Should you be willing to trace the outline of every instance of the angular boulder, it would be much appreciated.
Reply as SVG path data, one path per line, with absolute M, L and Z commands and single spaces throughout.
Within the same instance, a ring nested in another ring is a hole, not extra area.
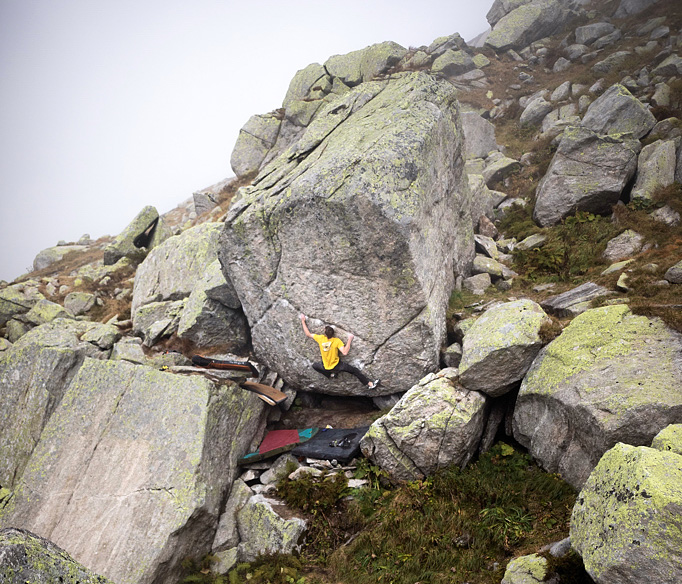
M 582 557 L 586 570 L 597 583 L 633 584 L 647 581 L 659 584 L 674 584 L 682 581 L 682 456 L 669 452 L 663 452 L 642 446 L 636 447 L 619 442 L 603 456 L 580 492 L 572 513 L 570 533 L 571 545 Z
M 71 382 L 63 398 L 47 424 L 9 504 L 0 513 L 0 524 L 20 527 L 50 539 L 84 565 L 120 584 L 142 584 L 171 581 L 186 556 L 198 557 L 210 551 L 222 503 L 236 474 L 236 462 L 263 428 L 265 415 L 263 403 L 254 394 L 231 387 L 218 388 L 202 377 L 176 375 L 120 361 L 99 361 L 87 359 Z
M 664 276 L 665 280 L 666 280 L 672 284 L 682 284 L 682 259 L 675 264 L 670 267 L 666 272 Z
M 116 237 L 114 241 L 105 248 L 103 260 L 104 265 L 113 265 L 125 257 L 137 262 L 142 261 L 150 250 L 154 248 L 171 236 L 170 231 L 156 209 L 152 206 L 145 206 L 128 226 Z M 142 235 L 142 240 L 138 239 Z
M 449 76 L 458 76 L 477 68 L 469 54 L 462 50 L 456 50 L 448 49 L 434 61 L 431 69 L 434 73 Z
M 542 350 L 523 380 L 516 404 L 513 418 L 514 436 L 548 472 L 558 472 L 575 487 L 580 487 L 606 451 L 618 442 L 636 445 L 648 445 L 658 432 L 670 424 L 682 421 L 682 336 L 666 327 L 662 321 L 633 315 L 626 305 L 615 305 L 589 310 L 575 318 L 558 337 Z
M 533 214 L 534 220 L 542 227 L 555 225 L 568 216 L 580 211 L 605 214 L 610 212 L 613 205 L 617 203 L 624 189 L 635 173 L 641 145 L 638 140 L 602 135 L 583 127 L 571 127 L 566 130 L 546 174 L 538 185 L 536 202 Z
M 610 262 L 615 262 L 629 258 L 640 252 L 644 243 L 644 237 L 635 231 L 629 229 L 609 241 L 605 250 L 602 255 L 604 259 Z
M 197 281 L 201 279 L 209 265 L 217 259 L 218 238 L 222 227 L 221 223 L 206 223 L 190 228 L 179 235 L 172 237 L 150 252 L 144 262 L 138 267 L 135 278 L 131 311 L 133 315 L 141 306 L 153 302 L 183 299 L 190 295 Z
M 486 16 L 487 21 L 493 28 L 499 20 L 505 16 L 510 12 L 520 6 L 530 3 L 533 0 L 495 0 L 492 5 Z
M 576 28 L 575 33 L 575 43 L 583 45 L 587 45 L 591 44 L 598 39 L 615 31 L 617 29 L 613 24 L 605 22 L 598 22 Z
M 282 120 L 281 115 L 273 114 L 253 115 L 241 129 L 232 152 L 230 160 L 231 167 L 236 176 L 240 178 L 256 173 L 270 150 L 275 144 L 278 137 Z
M 62 260 L 67 255 L 71 253 L 77 253 L 86 250 L 87 246 L 77 245 L 62 245 L 48 248 L 39 252 L 33 262 L 33 270 L 36 271 L 42 270 Z
M 507 566 L 501 584 L 533 584 L 540 583 L 545 581 L 549 571 L 547 558 L 538 554 L 532 554 L 527 556 L 522 556 L 512 559 Z
M 476 453 L 486 422 L 486 407 L 487 399 L 483 394 L 462 388 L 446 376 L 429 376 L 408 391 L 388 413 L 374 422 L 361 441 L 361 449 L 364 455 L 385 470 L 393 480 L 416 480 L 432 474 L 438 469 L 453 464 L 464 466 Z
M 20 283 L 8 286 L 0 290 L 0 327 L 4 326 L 7 322 L 16 316 L 27 313 L 41 300 L 46 298 L 39 292 L 37 283 Z
M 520 50 L 535 41 L 557 33 L 566 25 L 568 13 L 558 0 L 533 0 L 532 2 L 516 7 L 497 22 L 484 43 L 499 53 L 510 49 Z
M 471 159 L 487 157 L 490 152 L 498 149 L 495 137 L 495 126 L 475 112 L 463 112 L 461 116 L 464 135 L 464 155 L 467 160 Z
M 365 48 L 342 55 L 334 55 L 325 62 L 324 67 L 330 75 L 339 79 L 350 88 L 364 82 L 372 80 L 375 76 L 385 72 L 400 61 L 407 54 L 407 49 L 392 41 L 388 41 L 369 46 Z
M 252 186 L 241 190 L 241 198 L 229 209 L 218 255 L 228 280 L 233 283 L 249 322 L 256 356 L 291 384 L 324 393 L 354 395 L 368 390 L 349 375 L 330 381 L 310 368 L 311 361 L 319 359 L 318 347 L 303 335 L 298 314 L 307 313 L 312 332 L 320 332 L 322 324 L 335 324 L 343 338 L 348 330 L 356 336 L 348 360 L 381 378 L 380 394 L 400 393 L 436 367 L 444 335 L 445 312 L 456 274 L 465 273 L 473 258 L 473 234 L 468 185 L 463 170 L 461 131 L 455 88 L 424 73 L 397 74 L 392 80 L 364 83 L 325 106 L 296 144 L 262 170 Z
M 675 180 L 676 165 L 677 161 L 675 140 L 660 140 L 644 147 L 639 155 L 636 181 L 631 193 L 631 199 L 651 199 L 654 192 L 657 188 L 670 186 Z
M 560 294 L 546 298 L 541 304 L 542 308 L 552 315 L 560 318 L 573 317 L 584 312 L 592 307 L 591 303 L 593 299 L 612 293 L 606 288 L 591 282 L 586 283 Z
M 309 97 L 311 90 L 318 85 L 325 83 L 324 81 L 328 76 L 327 72 L 323 66 L 318 63 L 312 63 L 303 69 L 299 70 L 292 79 L 282 104 L 282 107 L 287 108 L 293 101 L 301 101 Z
M 497 397 L 507 392 L 523 378 L 543 345 L 539 335 L 540 327 L 551 320 L 538 304 L 527 298 L 516 301 L 503 303 L 488 310 L 476 320 L 464 337 L 462 348 L 462 359 L 459 365 L 460 382 L 465 388 L 482 392 L 493 397 Z
M 48 540 L 23 529 L 8 528 L 0 530 L 0 580 L 4 584 L 49 583 L 72 584 L 114 584 L 107 579 L 92 572 L 77 562 L 66 552 Z
M 629 134 L 636 139 L 640 139 L 653 129 L 656 123 L 656 119 L 646 106 L 630 93 L 627 88 L 620 84 L 615 84 L 608 89 L 596 100 L 589 106 L 581 124 L 586 128 L 601 135 L 612 134 Z
M 659 432 L 654 438 L 652 442 L 651 447 L 657 450 L 672 452 L 679 455 L 682 455 L 682 424 L 672 424 Z

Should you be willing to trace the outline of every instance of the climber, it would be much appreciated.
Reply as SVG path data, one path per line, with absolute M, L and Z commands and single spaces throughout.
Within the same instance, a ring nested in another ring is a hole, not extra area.
M 379 384 L 381 380 L 370 381 L 359 369 L 341 361 L 339 355 L 339 351 L 345 356 L 349 352 L 354 335 L 349 332 L 347 341 L 344 346 L 344 342 L 335 335 L 334 327 L 327 325 L 323 335 L 316 334 L 312 334 L 309 330 L 306 323 L 306 317 L 303 313 L 299 315 L 305 335 L 318 343 L 322 359 L 322 362 L 316 362 L 312 365 L 315 370 L 329 378 L 335 378 L 339 372 L 345 371 L 353 375 L 370 389 L 375 389 Z

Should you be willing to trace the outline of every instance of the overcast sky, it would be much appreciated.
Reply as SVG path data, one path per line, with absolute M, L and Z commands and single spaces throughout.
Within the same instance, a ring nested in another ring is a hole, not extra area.
M 59 240 L 76 241 L 86 232 L 93 238 L 118 234 L 144 205 L 153 205 L 163 214 L 199 190 L 232 175 L 229 159 L 239 131 L 250 116 L 279 108 L 294 73 L 306 65 L 390 39 L 406 47 L 428 45 L 434 38 L 459 32 L 467 41 L 487 29 L 485 16 L 493 0 L 378 0 L 0 0 L 0 279 L 11 281 L 27 271 L 39 250 L 56 245 Z

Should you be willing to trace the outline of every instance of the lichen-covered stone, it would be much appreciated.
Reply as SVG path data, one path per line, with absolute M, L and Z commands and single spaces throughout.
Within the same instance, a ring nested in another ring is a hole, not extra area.
M 543 227 L 554 225 L 566 217 L 578 211 L 584 211 L 594 213 L 608 213 L 620 197 L 626 186 L 635 173 L 641 145 L 638 140 L 600 135 L 586 128 L 574 127 L 566 129 L 546 174 L 538 185 L 536 204 L 533 213 L 534 220 Z
M 627 229 L 622 233 L 609 241 L 605 250 L 602 255 L 604 259 L 610 262 L 614 262 L 626 259 L 640 252 L 644 243 L 644 237 L 631 229 Z
M 669 268 L 666 272 L 664 276 L 665 280 L 673 284 L 682 284 L 682 260 L 681 260 Z
M 62 245 L 60 246 L 51 247 L 41 251 L 36 257 L 33 262 L 33 270 L 36 271 L 43 270 L 51 265 L 60 261 L 68 254 L 81 252 L 87 249 L 87 246 L 77 245 Z
M 500 304 L 488 310 L 474 322 L 464 338 L 462 359 L 459 365 L 460 381 L 466 388 L 483 392 L 494 397 L 504 394 L 525 375 L 542 346 L 542 342 L 539 336 L 539 328 L 550 319 L 538 304 L 527 299 Z
M 520 163 L 516 160 L 508 157 L 496 151 L 486 159 L 486 166 L 482 172 L 485 181 L 488 187 L 492 188 L 494 184 L 502 180 L 521 169 Z
M 308 525 L 303 519 L 296 517 L 285 519 L 277 513 L 277 502 L 268 499 L 261 495 L 255 495 L 243 506 L 237 514 L 239 531 L 241 542 L 238 547 L 239 560 L 251 562 L 261 555 L 280 553 L 285 554 L 290 554 L 300 549 L 301 539 Z
M 638 161 L 637 178 L 631 193 L 631 199 L 651 199 L 656 189 L 669 186 L 674 182 L 677 158 L 675 140 L 660 140 L 644 147 L 641 152 Z
M 96 299 L 95 295 L 87 292 L 71 292 L 64 298 L 64 306 L 72 315 L 77 316 L 84 314 L 94 307 Z
M 600 38 L 615 31 L 617 29 L 613 24 L 605 22 L 597 22 L 576 28 L 575 33 L 575 42 L 584 45 L 588 45 Z
M 60 304 L 43 299 L 38 301 L 26 314 L 21 317 L 24 321 L 36 326 L 50 322 L 58 318 L 71 318 L 72 314 L 68 312 Z
M 142 261 L 150 250 L 154 248 L 170 237 L 171 233 L 164 221 L 153 206 L 147 206 L 142 209 L 125 229 L 116 237 L 114 241 L 105 248 L 103 261 L 104 265 L 113 265 L 125 257 L 137 262 Z M 148 246 L 138 247 L 134 244 L 135 239 L 147 230 L 154 220 L 158 221 L 152 232 Z
M 299 70 L 292 79 L 282 104 L 282 107 L 287 108 L 291 102 L 303 100 L 308 97 L 313 87 L 324 82 L 323 80 L 328 77 L 327 72 L 323 66 L 318 63 L 312 63 L 303 69 Z
M 213 553 L 224 550 L 236 548 L 240 540 L 237 522 L 237 514 L 244 506 L 254 494 L 242 479 L 237 479 L 233 483 L 227 503 L 221 517 L 212 546 Z
M 567 14 L 558 0 L 535 0 L 527 4 L 515 7 L 497 22 L 486 40 L 485 44 L 498 52 L 514 49 L 518 50 L 527 46 L 532 42 L 556 33 L 566 24 Z
M 464 154 L 466 159 L 483 158 L 487 157 L 490 152 L 498 149 L 495 137 L 495 126 L 475 112 L 463 112 L 461 116 L 464 135 Z
M 682 74 L 682 57 L 676 54 L 673 54 L 669 56 L 654 69 L 652 73 L 654 76 L 669 77 Z
M 391 67 L 399 62 L 407 54 L 407 49 L 392 41 L 388 41 L 372 45 L 360 50 L 341 55 L 332 56 L 323 64 L 329 74 L 340 79 L 346 86 L 353 87 L 364 81 L 370 81 L 376 76 L 387 71 Z
M 605 453 L 580 492 L 572 513 L 570 535 L 572 545 L 582 557 L 586 570 L 595 581 L 602 583 L 635 584 L 654 581 L 658 584 L 675 584 L 682 581 L 682 457 L 671 452 L 663 452 L 642 446 L 636 447 L 619 443 Z
M 611 293 L 607 288 L 598 285 L 592 282 L 586 282 L 586 283 L 560 294 L 546 298 L 541 303 L 542 308 L 552 315 L 561 318 L 570 317 L 574 317 L 584 312 L 592 307 L 591 302 L 598 297 L 607 295 Z
M 240 131 L 231 155 L 230 163 L 233 171 L 237 177 L 243 177 L 257 172 L 261 164 L 270 150 L 275 144 L 281 127 L 281 117 L 271 114 L 253 115 Z
M 382 468 L 395 480 L 415 480 L 434 473 L 437 469 L 453 464 L 464 466 L 475 455 L 485 424 L 487 398 L 482 394 L 462 388 L 446 377 L 435 377 L 428 381 L 428 376 L 423 382 L 411 388 L 387 414 L 374 422 L 361 441 L 361 448 L 364 455 Z
M 635 97 L 622 84 L 615 84 L 608 89 L 596 100 L 590 105 L 581 124 L 586 128 L 601 135 L 612 134 L 618 135 L 631 134 L 632 138 L 639 139 L 648 133 L 656 124 L 656 119 L 646 106 Z
M 5 325 L 9 320 L 18 315 L 27 313 L 35 304 L 41 300 L 45 299 L 43 295 L 39 292 L 37 283 L 19 283 L 0 289 L 0 327 Z
M 539 97 L 529 102 L 520 116 L 519 123 L 523 126 L 537 126 L 541 125 L 544 119 L 552 110 L 554 106 L 540 95 Z
M 179 301 L 152 302 L 144 305 L 133 313 L 133 334 L 141 336 L 144 340 L 144 345 L 148 347 L 152 346 L 163 337 L 168 337 L 177 332 L 181 317 L 187 304 L 187 300 L 177 300 Z
M 501 584 L 539 584 L 545 581 L 548 573 L 548 562 L 546 558 L 538 554 L 530 554 L 532 555 L 518 557 L 511 560 L 507 566 Z
M 96 574 L 74 560 L 68 553 L 48 540 L 25 530 L 12 528 L 0 529 L 0 581 L 4 584 L 49 584 L 53 583 L 68 584 L 114 584 L 109 580 Z
M 362 83 L 323 108 L 296 144 L 263 169 L 251 187 L 241 189 L 241 198 L 229 209 L 220 243 L 220 260 L 228 279 L 233 283 L 251 327 L 253 345 L 257 358 L 292 384 L 322 393 L 363 394 L 369 390 L 350 376 L 328 380 L 311 369 L 310 361 L 320 359 L 317 347 L 302 334 L 298 315 L 301 311 L 310 317 L 308 324 L 313 332 L 319 332 L 323 323 L 337 325 L 340 337 L 350 330 L 356 336 L 348 360 L 381 380 L 380 395 L 401 392 L 437 366 L 444 333 L 444 315 L 454 282 L 453 273 L 465 273 L 473 258 L 473 233 L 468 186 L 463 172 L 462 135 L 454 86 L 421 72 L 398 74 L 389 80 Z
M 574 319 L 559 336 L 541 351 L 522 382 L 514 413 L 514 435 L 549 472 L 558 472 L 575 487 L 581 486 L 604 453 L 617 442 L 639 445 L 649 445 L 656 434 L 670 424 L 682 421 L 682 335 L 671 330 L 660 320 L 633 315 L 628 307 L 621 304 L 588 310 Z
M 219 389 L 202 377 L 176 375 L 120 361 L 85 360 L 48 422 L 9 504 L 0 513 L 0 525 L 21 527 L 49 537 L 85 565 L 119 584 L 147 584 L 171 580 L 184 556 L 200 556 L 210 551 L 224 495 L 236 474 L 236 462 L 263 427 L 265 420 L 264 404 L 253 394 L 228 385 Z
M 461 50 L 454 50 L 450 49 L 446 51 L 433 62 L 431 69 L 433 73 L 449 76 L 457 76 L 468 72 L 476 68 L 472 58 L 469 54 Z
M 140 307 L 151 302 L 172 301 L 183 299 L 190 295 L 198 280 L 202 278 L 210 264 L 216 260 L 218 239 L 223 224 L 217 223 L 205 223 L 191 228 L 176 236 L 172 237 L 151 251 L 145 260 L 138 268 L 136 272 L 131 312 L 135 314 Z
M 682 424 L 671 424 L 659 432 L 654 438 L 651 445 L 652 448 L 663 451 L 669 451 L 682 456 Z
M 487 21 L 493 28 L 499 20 L 513 10 L 532 1 L 533 0 L 495 0 L 492 5 L 486 16 Z

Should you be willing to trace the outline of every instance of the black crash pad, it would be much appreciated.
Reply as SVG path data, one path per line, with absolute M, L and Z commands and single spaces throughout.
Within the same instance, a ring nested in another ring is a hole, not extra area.
M 336 460 L 344 465 L 360 454 L 360 441 L 370 427 L 367 426 L 349 429 L 321 429 L 316 435 L 306 442 L 299 445 L 291 451 L 291 455 L 324 460 Z

